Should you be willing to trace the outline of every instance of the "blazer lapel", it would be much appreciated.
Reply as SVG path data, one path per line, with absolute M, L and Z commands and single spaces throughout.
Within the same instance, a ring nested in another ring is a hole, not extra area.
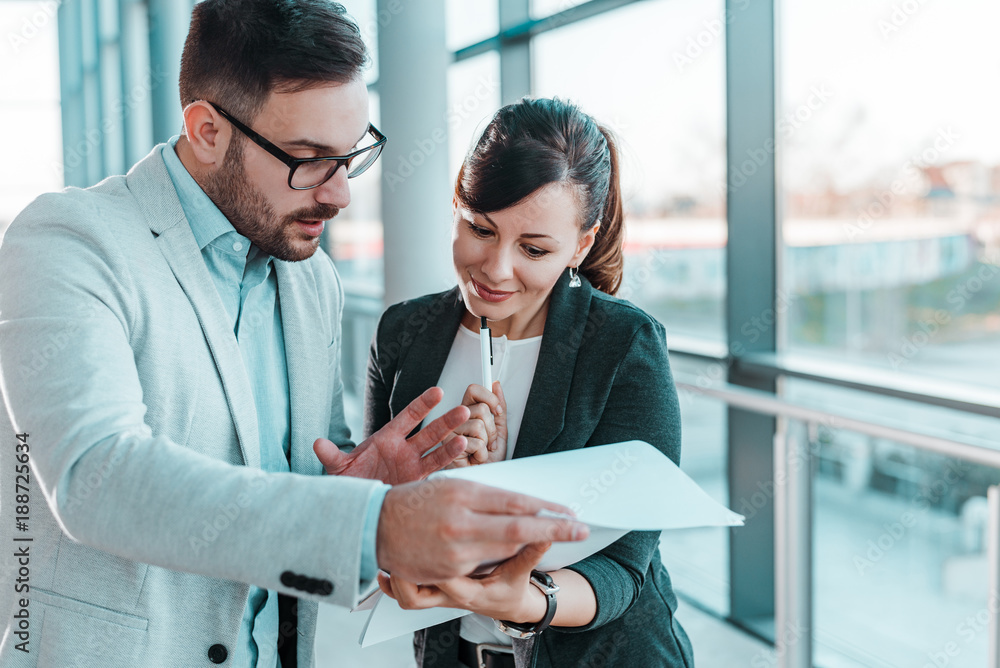
M 129 189 L 135 196 L 155 237 L 158 246 L 195 311 L 212 354 L 227 397 L 227 401 L 233 418 L 244 463 L 247 467 L 260 468 L 259 438 L 254 400 L 236 338 L 225 316 L 226 311 L 202 258 L 200 250 L 185 216 L 159 151 L 163 145 L 157 145 L 149 155 L 130 170 L 126 178 Z
M 397 375 L 390 397 L 390 409 L 393 416 L 398 415 L 413 400 L 426 390 L 436 385 L 446 362 L 465 309 L 458 287 L 435 296 L 433 303 L 427 306 L 428 315 L 440 310 L 439 314 L 430 316 L 422 330 L 414 335 L 414 341 L 398 362 Z M 405 363 L 409 357 L 410 364 Z
M 550 300 L 540 351 L 514 451 L 514 459 L 545 453 L 564 427 L 565 414 L 575 370 L 578 350 L 584 337 L 593 289 L 588 281 L 582 277 L 583 284 L 578 288 L 568 288 L 569 274 L 565 272 L 554 287 Z
M 276 271 L 289 387 L 291 448 L 290 453 L 290 467 L 293 472 L 319 475 L 323 468 L 311 448 L 316 438 L 328 436 L 330 415 L 329 407 L 322 405 L 327 393 L 318 391 L 332 381 L 326 375 L 330 369 L 327 356 L 331 333 L 320 325 L 324 322 L 316 297 L 316 291 L 303 284 L 302 276 L 286 262 L 275 260 L 274 265 Z

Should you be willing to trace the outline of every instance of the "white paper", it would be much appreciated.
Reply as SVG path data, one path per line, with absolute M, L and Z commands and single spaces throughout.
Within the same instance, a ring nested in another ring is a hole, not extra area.
M 467 480 L 529 495 L 569 507 L 581 521 L 589 525 L 591 535 L 583 542 L 553 543 L 538 568 L 545 571 L 557 570 L 586 558 L 633 530 L 663 530 L 711 526 L 739 526 L 745 518 L 721 505 L 709 496 L 668 458 L 652 446 L 642 441 L 625 442 L 442 471 L 432 476 Z M 468 611 L 444 608 L 404 611 L 389 597 L 377 593 L 367 604 L 372 609 L 359 641 L 363 647 L 466 615 Z

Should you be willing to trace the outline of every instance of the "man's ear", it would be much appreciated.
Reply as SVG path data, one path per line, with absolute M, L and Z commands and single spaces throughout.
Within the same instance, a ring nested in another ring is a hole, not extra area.
M 208 168 L 217 167 L 222 165 L 231 138 L 232 126 L 221 117 L 210 104 L 204 101 L 195 101 L 185 108 L 183 114 L 185 130 L 185 135 L 195 158 L 201 165 Z
M 579 267 L 587 256 L 595 243 L 597 233 L 600 227 L 600 222 L 597 222 L 580 237 L 577 250 L 573 257 L 569 266 Z

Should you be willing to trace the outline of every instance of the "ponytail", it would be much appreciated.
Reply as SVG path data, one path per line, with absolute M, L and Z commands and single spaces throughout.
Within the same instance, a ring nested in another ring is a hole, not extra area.
M 579 267 L 579 272 L 586 277 L 595 288 L 610 295 L 615 295 L 621 286 L 624 264 L 623 252 L 624 234 L 624 219 L 621 190 L 619 157 L 614 137 L 608 129 L 598 126 L 605 139 L 610 159 L 610 169 L 608 191 L 600 219 L 600 224 L 593 247 Z

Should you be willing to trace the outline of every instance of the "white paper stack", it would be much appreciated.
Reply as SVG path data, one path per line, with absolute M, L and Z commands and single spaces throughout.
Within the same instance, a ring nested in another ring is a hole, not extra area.
M 741 526 L 745 519 L 711 498 L 668 458 L 652 446 L 641 440 L 620 443 L 441 471 L 432 476 L 467 480 L 551 501 L 572 508 L 578 520 L 590 526 L 590 536 L 583 542 L 554 543 L 537 568 L 544 571 L 557 570 L 586 558 L 633 530 L 665 530 L 711 526 Z M 463 610 L 444 608 L 406 611 L 376 590 L 353 611 L 370 611 L 360 639 L 361 646 L 365 647 L 469 614 Z

